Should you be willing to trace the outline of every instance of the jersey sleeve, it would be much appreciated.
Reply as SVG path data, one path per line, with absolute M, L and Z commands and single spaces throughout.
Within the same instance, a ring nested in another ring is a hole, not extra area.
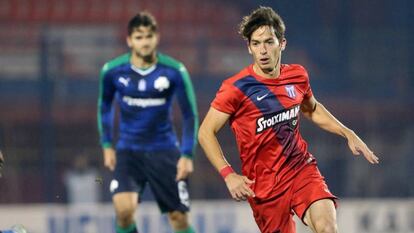
M 107 148 L 112 147 L 112 136 L 113 120 L 114 112 L 112 107 L 112 103 L 116 90 L 113 82 L 112 77 L 108 71 L 106 65 L 102 69 L 100 74 L 98 103 L 97 116 L 98 129 L 100 137 L 100 142 L 103 148 Z
M 313 93 L 310 85 L 309 76 L 307 70 L 303 67 L 302 67 L 304 71 L 304 75 L 303 73 L 305 79 L 304 98 L 307 99 L 311 98 L 313 95 Z
M 184 65 L 180 63 L 178 67 L 178 76 L 179 76 L 177 84 L 176 94 L 179 106 L 183 117 L 182 132 L 181 148 L 180 148 L 182 156 L 192 158 L 194 154 L 196 145 L 197 144 L 196 137 L 197 134 L 199 121 L 195 94 L 191 80 L 188 72 Z
M 212 101 L 211 106 L 212 107 L 221 112 L 223 112 L 231 115 L 236 112 L 236 111 L 239 107 L 241 101 L 241 97 L 239 96 L 239 92 L 234 85 L 233 85 L 228 81 L 224 81 L 221 86 L 216 95 L 215 99 Z

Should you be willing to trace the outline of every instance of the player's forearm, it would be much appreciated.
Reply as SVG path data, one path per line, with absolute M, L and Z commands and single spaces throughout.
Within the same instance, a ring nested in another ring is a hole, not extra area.
M 209 129 L 208 129 L 202 125 L 199 130 L 198 137 L 199 142 L 211 164 L 215 167 L 217 171 L 219 171 L 224 167 L 229 165 L 227 161 L 225 159 L 219 143 L 217 139 L 216 134 L 213 130 Z
M 107 125 L 103 125 L 99 133 L 100 135 L 100 142 L 101 146 L 103 149 L 107 148 L 111 148 L 113 147 L 111 131 L 111 126 Z
M 317 107 L 316 107 L 315 111 L 308 115 L 308 118 L 317 125 L 321 128 L 329 132 L 345 137 L 352 131 L 344 125 L 329 112 L 321 103 L 317 103 Z
M 183 131 L 182 136 L 181 151 L 182 155 L 189 158 L 193 158 L 194 154 L 194 152 L 197 142 L 196 137 L 197 139 L 198 123 L 198 116 L 195 114 L 191 114 L 183 119 Z
M 98 108 L 97 119 L 98 131 L 100 138 L 101 145 L 103 148 L 107 148 L 112 147 L 112 133 L 111 135 L 112 129 L 113 115 L 111 102 L 106 101 L 102 101 L 98 103 Z

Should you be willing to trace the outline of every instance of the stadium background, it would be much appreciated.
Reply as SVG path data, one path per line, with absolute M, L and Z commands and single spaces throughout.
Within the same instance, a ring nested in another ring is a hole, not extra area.
M 189 0 L 99 0 L 0 0 L 0 146 L 7 160 L 0 183 L 0 227 L 7 227 L 4 217 L 20 207 L 52 206 L 65 208 L 68 202 L 65 174 L 72 168 L 76 156 L 88 157 L 90 169 L 97 169 L 97 181 L 101 196 L 99 203 L 105 207 L 111 199 L 107 190 L 109 173 L 103 168 L 96 126 L 96 108 L 99 70 L 105 62 L 128 50 L 125 44 L 126 25 L 130 17 L 140 10 L 148 10 L 157 17 L 161 35 L 160 50 L 182 61 L 188 67 L 195 88 L 201 120 L 203 118 L 215 93 L 223 79 L 235 73 L 250 62 L 244 41 L 237 35 L 237 26 L 243 16 L 259 5 L 273 6 L 281 15 L 287 26 L 288 47 L 283 56 L 283 63 L 300 63 L 308 69 L 314 93 L 340 120 L 358 133 L 382 160 L 378 166 L 371 166 L 363 159 L 355 159 L 350 153 L 344 140 L 320 130 L 306 121 L 302 121 L 301 129 L 332 191 L 344 200 L 344 209 L 350 209 L 362 200 L 372 204 L 367 210 L 374 211 L 385 203 L 384 221 L 390 223 L 364 232 L 414 232 L 414 216 L 412 198 L 414 194 L 414 142 L 414 77 L 414 2 L 409 0 L 386 1 L 326 0 L 313 1 L 285 0 L 270 1 L 228 0 L 193 1 Z M 196 170 L 190 181 L 191 195 L 197 205 L 229 198 L 225 185 L 198 148 L 195 164 Z M 229 161 L 238 169 L 240 163 L 233 136 L 227 126 L 219 135 Z M 180 114 L 176 110 L 175 117 L 179 131 Z M 361 224 L 375 224 L 363 219 Z M 386 212 L 393 209 L 400 214 Z

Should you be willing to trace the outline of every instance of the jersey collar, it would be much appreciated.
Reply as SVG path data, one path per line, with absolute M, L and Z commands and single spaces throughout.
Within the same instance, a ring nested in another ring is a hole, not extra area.
M 157 66 L 156 65 L 155 63 L 153 66 L 152 66 L 146 69 L 141 69 L 137 67 L 132 64 L 131 65 L 131 69 L 134 70 L 134 71 L 142 76 L 145 76 L 149 74 L 155 70 Z

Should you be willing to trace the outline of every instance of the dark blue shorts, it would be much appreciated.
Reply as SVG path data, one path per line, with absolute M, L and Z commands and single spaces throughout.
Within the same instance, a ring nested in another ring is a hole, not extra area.
M 147 183 L 149 184 L 157 202 L 161 212 L 181 211 L 186 213 L 189 209 L 189 197 L 186 180 L 176 181 L 177 163 L 180 156 L 179 149 L 167 150 L 152 152 L 135 151 L 123 150 L 117 151 L 117 161 L 110 187 L 112 195 L 122 192 L 138 192 L 141 196 Z

